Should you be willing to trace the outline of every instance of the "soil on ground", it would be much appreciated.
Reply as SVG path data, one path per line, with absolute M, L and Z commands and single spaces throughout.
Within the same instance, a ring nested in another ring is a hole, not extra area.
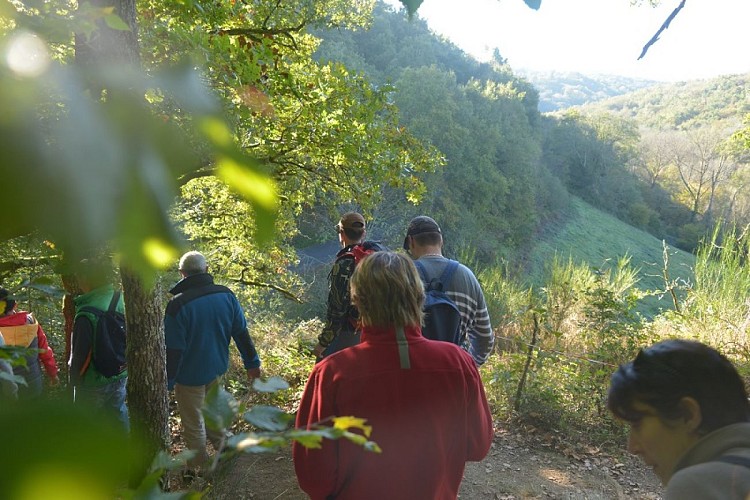
M 567 443 L 553 435 L 539 432 L 532 427 L 508 429 L 497 428 L 491 450 L 483 461 L 467 463 L 459 494 L 459 499 L 476 500 L 560 499 L 638 499 L 657 500 L 661 498 L 662 489 L 655 475 L 635 457 L 625 454 L 608 453 L 594 447 Z M 308 498 L 298 487 L 289 448 L 271 453 L 242 455 L 225 462 L 211 477 L 194 479 L 190 489 L 204 489 L 204 498 L 215 500 L 251 499 L 256 500 L 302 500 Z M 171 482 L 174 490 L 188 486 L 178 477 Z

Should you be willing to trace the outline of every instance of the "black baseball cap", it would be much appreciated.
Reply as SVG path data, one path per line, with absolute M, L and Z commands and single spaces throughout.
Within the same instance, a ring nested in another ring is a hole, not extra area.
M 409 250 L 408 240 L 410 236 L 426 233 L 441 233 L 441 229 L 434 219 L 427 216 L 417 216 L 411 220 L 408 226 L 406 236 L 404 240 L 403 247 L 405 250 Z

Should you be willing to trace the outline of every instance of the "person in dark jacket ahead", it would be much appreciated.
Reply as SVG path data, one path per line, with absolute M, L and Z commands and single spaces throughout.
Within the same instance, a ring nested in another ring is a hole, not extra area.
M 351 303 L 349 285 L 351 276 L 355 268 L 356 260 L 355 253 L 360 252 L 381 251 L 386 249 L 378 242 L 366 240 L 367 231 L 364 217 L 356 212 L 349 212 L 342 215 L 335 228 L 342 248 L 338 252 L 333 266 L 329 275 L 329 290 L 325 321 L 323 328 L 313 352 L 319 360 L 333 353 L 359 343 L 360 339 L 360 332 L 357 324 L 359 317 L 357 308 Z
M 359 310 L 362 324 L 361 343 L 327 356 L 315 366 L 305 387 L 296 418 L 296 426 L 307 430 L 331 424 L 330 418 L 351 416 L 364 419 L 372 431 L 369 437 L 382 451 L 377 454 L 345 439 L 323 440 L 321 448 L 306 448 L 296 441 L 293 445 L 293 458 L 299 486 L 313 499 L 372 500 L 453 500 L 457 497 L 466 461 L 480 461 L 488 453 L 493 437 L 492 419 L 479 373 L 470 355 L 455 344 L 425 339 L 421 333 L 422 307 L 425 291 L 412 259 L 402 254 L 382 250 L 366 257 L 356 266 L 351 283 L 351 297 Z
M 247 329 L 247 323 L 242 308 L 232 291 L 226 287 L 214 284 L 213 277 L 207 272 L 208 268 L 205 257 L 200 252 L 192 251 L 183 255 L 179 263 L 179 272 L 183 278 L 169 291 L 173 296 L 167 305 L 164 322 L 167 353 L 167 368 L 168 388 L 174 390 L 182 425 L 183 439 L 188 449 L 196 451 L 197 455 L 187 462 L 190 468 L 204 465 L 208 458 L 206 447 L 207 434 L 215 448 L 219 449 L 223 436 L 218 432 L 206 429 L 201 410 L 207 391 L 218 382 L 228 369 L 230 339 L 234 339 L 243 361 L 250 382 L 260 376 L 260 359 Z

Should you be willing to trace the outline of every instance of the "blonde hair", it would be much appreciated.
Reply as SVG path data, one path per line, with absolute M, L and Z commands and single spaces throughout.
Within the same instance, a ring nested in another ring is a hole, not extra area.
M 380 251 L 367 256 L 357 265 L 351 279 L 351 298 L 359 311 L 362 324 L 366 326 L 397 327 L 421 325 L 423 316 L 424 288 L 417 270 L 411 259 L 403 254 L 386 251 Z

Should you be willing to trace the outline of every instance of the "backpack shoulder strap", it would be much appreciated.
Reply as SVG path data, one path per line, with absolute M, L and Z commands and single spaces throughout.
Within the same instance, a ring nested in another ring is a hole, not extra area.
M 417 269 L 419 273 L 420 277 L 425 285 L 428 285 L 429 283 L 427 278 L 427 274 L 426 269 L 423 264 L 419 260 L 415 260 L 414 262 Z
M 120 296 L 120 291 L 116 290 L 113 294 L 112 298 L 109 305 L 108 310 L 110 312 L 115 312 Z
M 103 315 L 105 311 L 103 311 L 100 309 L 96 308 L 92 306 L 84 306 L 77 312 L 75 316 L 76 318 L 80 316 L 85 313 L 86 313 L 93 316 L 98 318 L 99 316 Z
M 445 287 L 446 284 L 449 283 L 455 271 L 458 267 L 458 262 L 454 260 L 449 259 L 448 263 L 446 267 L 440 277 L 441 286 Z
M 448 262 L 442 273 L 436 282 L 435 278 L 430 279 L 427 275 L 426 267 L 418 260 L 414 261 L 421 278 L 426 287 L 426 291 L 435 289 L 435 285 L 437 285 L 439 291 L 444 291 L 445 284 L 450 282 L 453 274 L 458 266 L 458 262 L 454 260 L 448 259 Z
M 106 312 L 115 312 L 119 299 L 120 295 L 120 291 L 116 290 L 114 293 L 109 305 L 106 311 L 97 308 L 92 306 L 85 306 L 80 309 L 76 315 L 76 317 L 82 313 L 88 313 L 98 318 Z
M 363 245 L 359 244 L 352 245 L 347 251 L 336 255 L 335 261 L 337 262 L 345 258 L 353 258 L 356 262 L 356 254 L 358 250 L 362 252 L 362 246 Z

